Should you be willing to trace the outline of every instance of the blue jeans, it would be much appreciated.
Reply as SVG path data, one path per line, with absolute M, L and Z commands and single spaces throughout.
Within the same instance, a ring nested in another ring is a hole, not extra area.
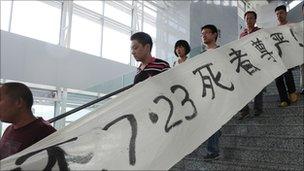
M 210 137 L 209 138 L 207 141 L 207 153 L 210 154 L 219 154 L 219 138 L 221 135 L 222 134 L 220 130 L 219 130 L 216 132 Z

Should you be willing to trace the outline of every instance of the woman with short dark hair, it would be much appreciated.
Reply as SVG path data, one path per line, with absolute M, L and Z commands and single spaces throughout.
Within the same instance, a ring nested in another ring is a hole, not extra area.
M 175 54 L 178 58 L 178 60 L 173 63 L 173 66 L 175 66 L 182 63 L 183 62 L 188 58 L 187 55 L 190 51 L 191 50 L 190 46 L 188 42 L 184 40 L 179 40 L 175 43 L 174 52 Z

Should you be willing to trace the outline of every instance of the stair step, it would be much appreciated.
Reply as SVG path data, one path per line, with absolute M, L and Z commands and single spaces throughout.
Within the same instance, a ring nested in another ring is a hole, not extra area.
M 225 134 L 235 134 L 239 135 L 264 136 L 276 135 L 295 136 L 303 136 L 304 134 L 304 129 L 303 124 L 285 124 L 279 125 L 269 124 L 228 124 L 223 126 L 221 130 Z
M 237 148 L 222 148 L 222 155 L 224 159 L 234 159 L 247 162 L 253 161 L 256 162 L 267 162 L 276 164 L 281 163 L 279 164 L 296 165 L 302 165 L 303 163 L 304 157 L 303 159 L 304 154 L 303 151 L 291 151 L 274 149 L 259 148 L 239 147 Z
M 285 108 L 281 108 L 278 106 L 280 102 L 279 96 L 277 95 L 264 95 L 263 98 L 263 108 L 276 108 L 283 109 Z M 298 107 L 304 106 L 304 96 L 302 95 L 300 95 L 300 100 L 299 100 L 295 103 L 293 103 L 289 106 L 300 106 Z M 252 101 L 250 102 L 248 103 L 250 104 L 248 104 L 251 109 L 253 108 L 254 102 Z
M 238 114 L 237 114 L 228 122 L 233 122 L 242 123 L 247 121 L 248 120 L 252 120 L 257 119 L 257 120 L 261 118 L 270 119 L 280 118 L 289 117 L 300 117 L 304 118 L 304 105 L 302 106 L 290 106 L 283 108 L 273 107 L 265 108 L 263 109 L 263 113 L 259 116 L 254 116 L 253 111 L 253 110 L 250 106 L 250 110 L 249 117 L 239 121 L 238 119 L 240 115 Z
M 280 101 L 279 96 L 280 95 L 277 94 L 273 95 L 264 95 L 263 98 L 264 102 L 279 102 Z M 300 99 L 304 101 L 304 97 L 302 94 Z
M 285 123 L 292 124 L 303 124 L 304 122 L 304 117 L 301 115 L 287 114 L 278 116 L 278 115 L 265 114 L 263 113 L 259 116 L 249 116 L 249 117 L 242 120 L 235 119 L 231 119 L 227 124 L 287 124 Z
M 202 160 L 204 159 L 198 158 L 184 158 L 184 159 L 178 162 L 175 166 L 170 169 L 172 171 L 196 170 L 238 170 L 242 171 L 244 170 L 249 171 L 247 170 L 258 171 L 262 171 L 266 170 L 268 171 L 273 170 L 277 171 L 278 170 L 293 170 L 302 171 L 303 169 L 303 165 L 285 165 L 276 163 L 260 162 L 255 162 L 253 161 L 247 162 L 236 160 L 222 159 L 206 162 Z
M 283 108 L 274 107 L 264 108 L 264 114 L 267 115 L 275 115 L 279 116 L 288 115 L 296 115 L 303 116 L 304 114 L 304 105 L 302 106 L 290 106 Z
M 231 147 L 235 148 L 243 146 L 248 147 L 274 149 L 278 149 L 292 151 L 304 151 L 304 137 L 298 136 L 293 136 L 295 137 L 289 136 L 242 136 L 235 134 L 223 134 L 220 139 L 220 147 Z
M 224 134 L 220 137 L 219 146 L 221 148 L 232 148 L 245 147 L 260 148 L 273 149 L 291 151 L 304 151 L 304 136 L 281 136 L 277 135 L 267 136 L 255 136 L 253 135 L 243 136 L 235 134 Z M 207 141 L 206 141 L 200 145 L 197 149 L 193 151 L 193 154 L 189 154 L 190 156 L 199 154 L 205 154 L 207 143 Z
M 268 148 L 248 147 L 240 146 L 238 147 L 224 147 L 220 148 L 220 154 L 222 159 L 232 160 L 236 160 L 240 161 L 249 162 L 253 161 L 254 162 L 265 162 L 277 164 L 288 164 L 299 165 L 303 164 L 304 157 L 303 159 L 304 154 L 303 150 L 301 151 L 295 151 L 285 150 L 272 148 Z M 206 155 L 206 151 L 203 145 L 190 154 L 185 157 L 188 158 L 198 158 L 202 159 Z
M 278 106 L 280 102 L 281 101 L 274 101 L 270 102 L 263 102 L 263 108 L 276 108 L 283 109 Z M 295 106 L 304 107 L 304 99 L 300 99 L 298 102 L 294 103 L 293 103 L 289 106 Z M 250 101 L 249 105 L 252 109 L 253 103 L 254 102 L 251 102 Z
M 206 142 L 202 144 L 195 150 L 180 161 L 169 170 L 255 170 L 268 170 L 304 170 L 303 164 L 304 158 L 304 96 L 302 95 L 300 101 L 285 108 L 278 108 L 279 97 L 277 94 L 269 95 L 265 94 L 264 97 L 264 112 L 258 117 L 253 116 L 253 109 L 252 111 L 253 102 L 249 103 L 250 108 L 251 110 L 250 117 L 243 120 L 237 120 L 238 115 L 235 116 L 221 128 L 223 134 L 220 139 L 221 158 L 218 160 L 207 162 L 203 161 L 203 156 L 206 155 Z M 274 82 L 272 84 L 276 90 Z
M 278 95 L 278 91 L 276 85 L 275 84 L 273 85 L 268 85 L 266 88 L 266 92 L 263 94 L 270 95 Z M 299 80 L 295 82 L 295 85 L 296 91 L 300 90 L 301 86 L 300 88 L 300 81 Z

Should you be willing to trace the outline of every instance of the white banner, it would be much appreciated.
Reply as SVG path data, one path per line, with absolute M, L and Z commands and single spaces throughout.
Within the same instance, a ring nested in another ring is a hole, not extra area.
M 0 170 L 7 170 L 15 169 L 28 170 L 58 169 L 85 170 L 167 170 L 184 157 L 195 149 L 230 119 L 257 94 L 266 86 L 289 68 L 303 63 L 303 22 L 295 24 L 258 31 L 245 37 L 214 50 L 206 52 L 195 57 L 176 67 L 136 85 L 130 89 L 120 94 L 97 110 L 72 123 L 63 129 L 58 131 L 19 153 L 0 161 Z

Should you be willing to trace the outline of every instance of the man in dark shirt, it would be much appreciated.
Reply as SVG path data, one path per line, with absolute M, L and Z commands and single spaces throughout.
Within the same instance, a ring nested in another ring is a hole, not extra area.
M 131 41 L 132 41 L 131 46 L 132 55 L 134 56 L 135 60 L 141 62 L 141 63 L 137 70 L 137 73 L 134 79 L 134 84 L 136 84 L 147 79 L 148 78 L 158 74 L 170 68 L 169 64 L 165 61 L 151 56 L 151 52 L 153 44 L 152 39 L 147 33 L 142 32 L 138 32 L 134 34 L 130 37 Z
M 259 30 L 260 28 L 255 26 L 257 17 L 257 14 L 253 11 L 248 11 L 244 14 L 244 18 L 246 22 L 247 27 L 244 30 L 240 35 L 240 38 L 244 37 L 247 35 Z M 263 94 L 264 90 L 262 90 L 254 99 L 254 114 L 255 116 L 259 116 L 263 111 Z M 241 120 L 249 116 L 249 109 L 250 111 L 248 104 L 242 109 L 241 108 L 239 120 Z
M 21 151 L 39 141 L 57 130 L 41 118 L 36 118 L 33 114 L 31 110 L 33 103 L 33 96 L 30 90 L 26 85 L 20 83 L 13 82 L 0 85 L 0 118 L 1 122 L 7 122 L 11 124 L 5 131 L 0 141 L 0 160 Z
M 294 103 L 298 101 L 300 97 L 296 92 L 296 89 L 292 71 L 292 69 L 288 69 L 285 73 L 275 79 L 276 85 L 279 93 L 280 99 L 281 103 L 280 101 L 279 107 L 286 107 L 290 105 L 292 103 Z M 276 8 L 275 11 L 278 23 L 279 26 L 288 24 L 287 15 L 286 5 L 281 5 Z

